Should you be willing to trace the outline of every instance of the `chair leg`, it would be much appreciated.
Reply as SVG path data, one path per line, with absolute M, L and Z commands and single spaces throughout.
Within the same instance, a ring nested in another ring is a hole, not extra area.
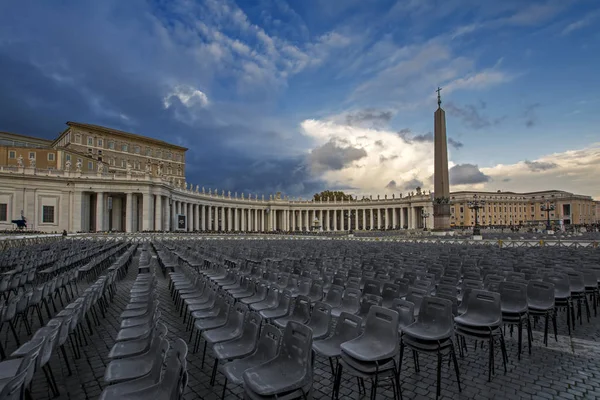
M 61 345 L 60 347 L 63 358 L 67 367 L 68 372 L 68 376 L 72 376 L 72 372 L 71 367 L 69 363 L 64 345 Z
M 518 325 L 518 358 L 519 362 L 521 360 L 522 342 L 522 321 L 520 318 Z
M 221 400 L 223 400 L 225 396 L 227 385 L 227 379 L 226 377 L 223 385 L 223 389 L 222 393 Z
M 217 370 L 219 360 L 216 356 L 215 358 L 212 373 L 210 382 L 211 386 L 214 386 Z
M 460 392 L 462 391 L 461 387 L 460 378 L 459 368 L 455 351 L 453 343 L 451 343 L 450 346 L 451 356 L 453 361 L 456 377 L 457 382 L 459 391 Z
M 13 320 L 9 321 L 9 325 L 14 336 L 17 346 L 18 347 L 20 347 L 21 343 L 20 345 L 19 335 L 18 337 L 15 327 L 14 326 Z
M 507 372 L 507 368 L 508 358 L 505 343 L 504 337 L 501 331 L 500 334 L 500 345 L 502 354 L 504 370 L 505 376 Z
M 489 356 L 488 375 L 488 381 L 491 382 L 492 369 L 493 365 L 493 355 L 494 351 L 493 346 L 493 338 L 494 337 L 490 336 L 489 343 Z
M 548 313 L 546 313 L 545 320 L 544 337 L 543 342 L 547 348 L 548 345 L 548 317 L 549 319 Z
M 440 351 L 438 349 L 437 358 L 437 383 L 436 398 L 440 398 L 439 397 L 441 393 L 441 375 L 442 359 L 442 355 Z
M 569 336 L 571 336 L 571 312 L 570 301 L 568 298 L 566 308 L 567 324 Z

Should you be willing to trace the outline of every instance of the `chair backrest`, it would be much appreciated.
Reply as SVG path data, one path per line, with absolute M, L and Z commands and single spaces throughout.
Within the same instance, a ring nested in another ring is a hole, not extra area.
M 298 317 L 301 321 L 305 322 L 309 320 L 310 316 L 310 311 L 311 305 L 310 298 L 304 295 L 298 295 L 296 298 L 293 313 L 294 316 Z
M 31 346 L 29 352 L 24 356 L 24 360 L 20 367 L 18 372 L 22 372 L 23 368 L 27 368 L 27 373 L 25 379 L 25 386 L 29 385 L 33 378 L 38 357 L 39 357 L 43 347 L 46 342 L 46 337 L 41 337 L 31 339 Z
M 505 282 L 499 282 L 499 291 L 502 305 L 512 306 L 517 307 L 527 307 L 527 285 L 520 283 L 507 281 Z
M 347 307 L 353 306 L 351 307 L 358 306 L 360 303 L 361 291 L 358 289 L 347 288 L 344 292 L 343 298 L 342 301 L 342 306 L 349 306 Z
M 303 324 L 293 321 L 289 321 L 286 326 L 283 334 L 281 349 L 278 356 L 279 357 L 289 360 L 291 359 L 301 367 L 305 369 L 305 373 L 312 373 L 312 329 Z
M 397 347 L 399 345 L 398 336 L 398 324 L 399 316 L 397 312 L 393 310 L 376 305 L 373 305 L 369 310 L 364 323 L 364 331 L 362 335 L 363 338 L 367 337 L 379 342 L 393 345 Z
M 390 308 L 398 313 L 398 327 L 401 328 L 408 326 L 414 322 L 414 309 L 415 305 L 411 302 L 406 300 L 400 299 L 395 299 L 392 304 Z
M 398 296 L 399 292 L 399 286 L 395 284 L 388 282 L 387 282 L 383 284 L 382 293 L 382 297 L 384 301 L 392 300 L 396 298 Z
M 452 285 L 442 284 L 438 284 L 436 290 L 436 294 L 444 294 L 456 297 L 458 293 L 458 290 L 456 286 Z
M 313 280 L 311 284 L 311 287 L 309 293 L 311 297 L 316 296 L 321 296 L 322 298 L 323 290 L 323 284 L 317 280 Z
M 262 327 L 262 329 L 255 352 L 254 351 L 253 356 L 262 360 L 269 360 L 274 358 L 277 354 L 278 350 L 281 340 L 281 332 L 273 325 L 267 324 Z
M 344 341 L 350 340 L 355 338 L 359 335 L 361 327 L 362 321 L 360 317 L 346 312 L 342 312 L 339 317 L 335 329 L 334 336 L 340 338 Z
M 381 284 L 378 280 L 368 279 L 364 281 L 363 294 L 365 295 L 369 294 L 379 296 L 381 295 Z
M 329 304 L 333 306 L 336 306 L 340 304 L 342 299 L 343 287 L 335 285 L 332 285 L 327 293 L 327 294 L 324 301 Z
M 331 315 L 332 307 L 326 303 L 320 302 L 315 302 L 309 321 L 307 325 L 313 329 L 320 327 L 325 327 L 329 328 L 331 321 Z
M 423 299 L 420 306 L 419 314 L 417 318 L 418 322 L 421 323 L 428 324 L 436 326 L 440 326 L 444 328 L 453 329 L 452 308 L 452 303 L 448 300 L 437 297 L 426 296 Z
M 371 294 L 368 294 L 363 296 L 360 302 L 360 306 L 358 314 L 362 316 L 366 316 L 369 312 L 372 306 L 381 306 L 382 302 L 382 298 L 380 296 Z
M 26 365 L 13 377 L 10 380 L 2 389 L 0 392 L 0 399 L 5 400 L 20 400 L 24 386 L 26 386 L 25 382 L 29 371 L 34 371 L 33 362 L 30 360 L 25 360 Z
M 553 306 L 555 302 L 555 291 L 554 284 L 549 282 L 529 281 L 527 288 L 527 295 L 528 299 L 534 300 L 538 304 L 544 305 L 549 308 Z

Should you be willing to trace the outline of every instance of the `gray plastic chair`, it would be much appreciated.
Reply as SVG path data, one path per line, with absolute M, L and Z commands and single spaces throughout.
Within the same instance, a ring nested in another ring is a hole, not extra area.
M 582 313 L 582 302 L 584 302 L 586 307 L 586 312 L 588 324 L 590 321 L 590 312 L 589 303 L 586 294 L 584 274 L 582 272 L 571 270 L 567 270 L 566 273 L 569 278 L 571 294 L 571 299 L 577 301 L 577 315 L 572 315 L 572 318 L 578 318 L 580 322 L 580 326 L 583 322 Z M 573 326 L 575 326 L 575 322 L 573 320 Z
M 282 335 L 278 329 L 272 325 L 264 325 L 255 351 L 247 357 L 237 359 L 222 365 L 219 369 L 226 379 L 224 385 L 221 399 L 224 399 L 228 380 L 236 385 L 240 385 L 244 382 L 243 375 L 245 371 L 252 367 L 260 365 L 274 358 L 277 354 Z
M 547 347 L 548 341 L 548 326 L 549 318 L 552 317 L 554 321 L 554 325 L 556 330 L 555 305 L 555 299 L 554 295 L 555 291 L 554 284 L 549 282 L 529 281 L 527 288 L 527 297 L 529 316 L 538 317 L 545 317 L 544 343 Z
M 400 292 L 400 286 L 387 282 L 383 284 L 382 293 L 381 298 L 382 296 L 382 305 L 387 308 L 391 307 L 391 306 L 395 299 L 399 298 Z
M 165 339 L 156 338 L 148 351 L 136 356 L 125 358 L 112 360 L 106 367 L 104 377 L 104 381 L 109 384 L 122 382 L 139 378 L 149 375 L 156 371 L 163 363 L 169 348 L 169 342 Z
M 398 371 L 395 358 L 399 351 L 398 328 L 398 312 L 376 305 L 371 306 L 364 322 L 365 329 L 361 335 L 354 339 L 341 344 L 341 360 L 337 367 L 334 388 L 334 393 L 337 398 L 341 381 L 342 371 L 345 370 L 353 376 L 371 379 L 371 399 L 376 399 L 378 383 L 381 375 L 389 375 L 392 379 L 394 398 L 400 391 L 400 385 L 397 379 Z
M 301 324 L 306 324 L 310 318 L 310 309 L 311 305 L 310 300 L 307 296 L 301 295 L 297 295 L 292 313 L 288 315 L 281 318 L 274 319 L 272 323 L 281 329 L 285 328 L 288 322 L 292 321 L 297 322 Z
M 243 325 L 242 335 L 235 339 L 218 343 L 213 346 L 213 352 L 215 357 L 211 379 L 211 386 L 213 386 L 215 381 L 218 365 L 220 360 L 227 360 L 229 361 L 245 357 L 251 354 L 256 348 L 262 321 L 262 317 L 257 312 L 247 312 Z
M 108 355 L 108 359 L 113 359 L 124 358 L 139 355 L 147 351 L 151 346 L 154 340 L 159 339 L 164 339 L 168 331 L 167 326 L 163 323 L 158 323 L 150 337 L 137 340 L 118 342 L 113 345 Z
M 289 290 L 284 290 L 279 298 L 279 302 L 275 308 L 260 311 L 259 314 L 266 320 L 272 320 L 283 317 L 289 314 L 291 310 L 292 302 L 292 294 Z
M 354 314 L 358 312 L 360 308 L 361 291 L 358 289 L 354 289 L 350 288 L 345 290 L 342 301 L 339 307 L 332 308 L 331 313 L 332 317 L 337 318 L 343 312 Z
M 454 318 L 455 324 L 456 334 L 466 338 L 471 338 L 477 340 L 488 340 L 489 350 L 488 380 L 491 381 L 491 376 L 494 369 L 494 340 L 498 336 L 500 344 L 504 369 L 506 374 L 507 357 L 504 339 L 501 327 L 502 323 L 501 294 L 482 290 L 472 290 L 468 298 L 467 309 L 465 313 Z
M 264 310 L 271 309 L 277 307 L 281 295 L 281 291 L 277 288 L 271 287 L 265 299 L 259 302 L 251 304 L 250 307 L 253 311 L 259 312 Z
M 371 307 L 374 306 L 382 306 L 382 299 L 379 295 L 367 294 L 362 297 L 360 304 L 359 310 L 355 314 L 360 317 L 364 320 L 367 316 Z
M 399 333 L 402 333 L 402 329 L 407 326 L 411 325 L 414 321 L 414 309 L 415 305 L 409 301 L 400 299 L 395 299 L 392 304 L 389 308 L 397 312 L 398 314 L 398 329 Z
M 570 283 L 567 274 L 556 272 L 550 272 L 543 275 L 543 281 L 554 284 L 555 292 L 554 296 L 555 298 L 555 308 L 565 307 L 566 309 L 567 324 L 569 336 L 571 336 L 571 317 L 574 313 L 573 305 L 571 299 Z
M 128 382 L 123 383 L 121 387 L 126 393 L 119 393 L 116 397 L 111 388 L 121 385 L 113 385 L 106 388 L 99 398 L 101 400 L 111 400 L 115 398 L 122 400 L 143 400 L 152 399 L 181 400 L 187 384 L 188 378 L 186 357 L 187 355 L 187 346 L 183 340 L 179 338 L 174 342 L 174 352 L 166 359 L 165 371 L 161 379 L 158 383 L 142 388 L 136 388 L 131 392 L 127 387 Z M 144 382 L 139 382 L 138 385 L 142 386 Z M 132 380 L 130 388 L 134 385 Z M 149 384 L 150 378 L 146 383 Z
M 0 399 L 5 400 L 21 400 L 27 374 L 30 369 L 30 366 L 32 363 L 31 359 L 26 362 L 30 365 L 24 366 L 17 374 L 9 378 L 3 379 L 0 380 Z M 3 368 L 2 364 L 5 362 L 0 362 L 0 372 Z
M 241 301 L 244 304 L 249 305 L 263 301 L 266 297 L 267 296 L 268 288 L 267 284 L 263 282 L 256 284 L 255 289 L 255 294 L 249 297 L 242 298 Z
M 208 345 L 212 346 L 216 343 L 222 342 L 235 339 L 241 336 L 243 332 L 243 326 L 245 314 L 248 310 L 247 306 L 241 303 L 238 303 L 231 308 L 230 309 L 226 323 L 221 327 L 214 329 L 206 330 L 202 333 L 202 337 L 204 340 L 204 346 L 201 366 L 203 369 L 206 354 L 206 350 Z
M 325 303 L 321 302 L 315 302 L 310 318 L 307 325 L 312 330 L 313 334 L 313 340 L 320 340 L 325 338 L 329 336 L 331 331 L 332 325 L 332 310 L 330 306 Z
M 322 301 L 330 306 L 334 309 L 340 306 L 342 302 L 343 287 L 335 285 L 331 285 L 325 297 Z
M 400 352 L 400 360 L 398 370 L 398 376 L 400 375 L 405 347 L 413 350 L 413 355 L 416 352 L 435 353 L 437 356 L 437 387 L 436 396 L 439 397 L 441 390 L 441 375 L 442 359 L 444 355 L 448 355 L 453 361 L 457 383 L 460 393 L 461 389 L 460 378 L 456 356 L 452 339 L 454 333 L 452 317 L 452 303 L 445 299 L 427 296 L 423 299 L 417 320 L 414 323 L 403 328 L 403 333 L 401 337 Z M 418 373 L 420 368 L 417 358 L 415 356 L 415 368 Z
M 194 328 L 191 332 L 190 341 L 194 332 L 196 333 L 194 347 L 194 353 L 196 353 L 198 349 L 202 333 L 207 330 L 219 328 L 223 326 L 227 323 L 229 313 L 232 308 L 231 304 L 231 300 L 226 300 L 225 304 L 220 308 L 217 315 L 213 317 L 198 319 L 197 318 L 194 324 Z
M 506 325 L 517 325 L 518 333 L 518 359 L 520 360 L 522 345 L 522 333 L 523 321 L 527 321 L 527 328 L 529 351 L 531 355 L 531 329 L 528 316 L 527 291 L 527 285 L 522 284 L 509 281 L 504 282 L 499 282 L 499 291 L 501 299 L 502 322 Z
M 344 312 L 342 312 L 337 321 L 333 335 L 325 339 L 314 341 L 312 347 L 316 353 L 329 359 L 332 376 L 335 377 L 335 368 L 333 364 L 334 359 L 337 359 L 341 354 L 341 344 L 357 337 L 360 333 L 362 319 L 355 315 Z
M 309 395 L 312 389 L 313 364 L 312 351 L 312 330 L 306 326 L 294 321 L 289 321 L 285 329 L 280 350 L 277 356 L 268 362 L 258 366 L 250 368 L 244 372 L 243 376 L 245 393 L 249 398 L 262 398 L 259 396 L 274 396 L 278 397 L 290 396 L 294 393 L 305 398 Z

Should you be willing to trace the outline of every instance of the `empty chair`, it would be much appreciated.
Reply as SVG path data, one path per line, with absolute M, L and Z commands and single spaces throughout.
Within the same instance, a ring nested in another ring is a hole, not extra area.
M 415 322 L 403 328 L 400 344 L 400 359 L 398 369 L 398 376 L 401 372 L 404 350 L 407 347 L 415 352 L 436 353 L 437 357 L 437 389 L 436 396 L 439 397 L 441 390 L 441 375 L 442 359 L 444 355 L 448 355 L 453 361 L 459 391 L 461 391 L 460 379 L 457 360 L 452 339 L 454 333 L 452 315 L 452 303 L 444 299 L 427 296 L 423 298 L 421 305 L 421 309 Z M 418 363 L 416 362 L 417 371 L 419 371 Z
M 376 399 L 379 380 L 381 375 L 388 375 L 391 379 L 395 398 L 400 392 L 400 385 L 398 379 L 398 368 L 395 357 L 397 356 L 399 348 L 398 331 L 398 313 L 392 310 L 375 305 L 370 308 L 364 323 L 365 328 L 363 333 L 356 338 L 341 344 L 341 358 L 336 371 L 336 381 L 334 385 L 334 394 L 338 394 L 343 370 L 359 378 L 367 378 L 371 380 L 371 399 Z
M 361 300 L 359 310 L 355 314 L 362 318 L 364 318 L 368 315 L 369 311 L 372 306 L 381 306 L 382 302 L 382 297 L 375 295 L 369 294 L 364 296 Z
M 364 285 L 362 291 L 363 295 L 372 295 L 381 296 L 381 283 L 376 280 L 368 279 L 364 281 Z
M 286 316 L 272 320 L 277 327 L 281 328 L 285 328 L 288 322 L 292 321 L 297 322 L 301 324 L 305 324 L 310 318 L 310 300 L 307 296 L 299 295 L 296 298 L 294 307 L 292 313 Z
M 238 303 L 230 309 L 226 322 L 223 326 L 214 329 L 206 330 L 202 333 L 202 337 L 204 340 L 204 346 L 201 366 L 203 369 L 207 346 L 217 343 L 235 339 L 242 335 L 243 329 L 244 318 L 248 308 L 245 304 Z
M 285 329 L 280 349 L 276 357 L 266 363 L 247 369 L 243 375 L 245 393 L 249 399 L 262 399 L 266 396 L 277 398 L 288 396 L 305 398 L 311 393 L 313 373 L 312 352 L 312 332 L 310 328 L 294 321 L 289 321 Z
M 331 313 L 332 317 L 337 318 L 343 312 L 354 314 L 359 311 L 360 305 L 360 299 L 361 293 L 359 289 L 350 289 L 345 290 L 341 304 L 337 307 L 331 309 Z
M 467 306 L 466 312 L 454 318 L 455 324 L 456 334 L 466 338 L 471 338 L 477 340 L 487 340 L 489 345 L 489 355 L 488 380 L 491 381 L 491 377 L 494 366 L 494 339 L 498 337 L 501 349 L 504 368 L 506 374 L 506 362 L 507 358 L 504 339 L 501 327 L 502 323 L 502 315 L 500 294 L 481 290 L 472 290 L 469 296 Z
M 527 286 L 523 284 L 514 282 L 506 281 L 508 282 L 499 282 L 499 290 L 501 301 L 502 320 L 503 324 L 517 325 L 518 333 L 518 359 L 520 360 L 522 345 L 522 333 L 523 321 L 527 321 L 527 328 L 529 351 L 531 355 L 531 330 L 528 311 L 527 296 Z
M 291 310 L 292 302 L 292 294 L 289 290 L 284 290 L 279 298 L 279 301 L 276 307 L 271 309 L 263 310 L 259 312 L 263 319 L 268 320 L 272 320 L 283 317 L 289 314 Z
M 279 302 L 279 300 L 281 293 L 278 289 L 274 288 L 270 288 L 266 297 L 263 301 L 257 302 L 250 305 L 251 310 L 258 312 L 269 309 L 275 308 Z
M 548 341 L 548 326 L 549 318 L 553 318 L 555 332 L 556 334 L 555 302 L 554 292 L 555 293 L 554 284 L 547 282 L 529 281 L 527 288 L 527 297 L 529 316 L 538 317 L 545 317 L 544 343 L 547 347 Z
M 322 301 L 327 304 L 331 306 L 333 308 L 339 307 L 341 305 L 342 299 L 343 288 L 339 286 L 333 285 L 329 288 L 329 290 L 326 296 L 325 297 Z
M 228 381 L 238 385 L 244 383 L 243 375 L 245 371 L 251 368 L 262 364 L 269 360 L 273 359 L 277 354 L 282 335 L 276 327 L 267 324 L 263 326 L 258 343 L 254 352 L 246 357 L 234 360 L 223 365 L 219 368 L 221 372 L 226 378 L 223 389 L 222 398 L 224 398 Z
M 162 365 L 169 347 L 169 342 L 165 339 L 157 338 L 147 352 L 145 352 L 139 355 L 126 358 L 112 360 L 106 367 L 104 377 L 104 381 L 108 383 L 116 383 L 143 377 L 151 373 L 155 365 Z
M 243 298 L 241 299 L 241 303 L 249 305 L 263 301 L 266 297 L 267 296 L 268 288 L 267 284 L 263 282 L 256 284 L 255 288 L 255 292 L 252 296 Z
M 310 318 L 307 325 L 313 332 L 313 340 L 318 340 L 323 339 L 329 336 L 331 331 L 332 323 L 331 325 L 332 314 L 332 310 L 330 306 L 325 303 L 321 302 L 315 302 Z
M 553 283 L 555 291 L 554 295 L 555 301 L 555 308 L 564 307 L 566 308 L 567 325 L 569 336 L 571 336 L 571 316 L 574 312 L 571 297 L 569 277 L 565 274 L 557 272 L 551 272 L 543 274 L 543 282 Z
M 321 301 L 323 297 L 323 284 L 317 280 L 313 279 L 308 295 L 307 295 L 310 299 L 313 304 L 318 301 Z
M 400 286 L 387 282 L 383 284 L 382 293 L 381 298 L 382 296 L 382 306 L 389 308 L 392 304 L 395 299 L 400 297 Z
M 414 309 L 415 305 L 407 300 L 399 299 L 395 299 L 390 307 L 390 308 L 398 313 L 398 329 L 400 334 L 403 328 L 410 325 L 414 322 Z
M 332 376 L 335 377 L 335 368 L 333 363 L 334 359 L 337 360 L 341 353 L 341 344 L 355 338 L 359 335 L 362 319 L 359 317 L 348 313 L 342 312 L 339 317 L 333 335 L 325 339 L 313 341 L 312 348 L 316 353 L 329 359 Z
M 215 357 L 211 379 L 211 385 L 214 385 L 216 375 L 218 366 L 220 360 L 224 360 L 229 361 L 245 357 L 251 354 L 256 349 L 262 318 L 257 312 L 247 312 L 245 322 L 244 320 L 242 335 L 235 339 L 218 343 L 213 346 L 213 351 Z

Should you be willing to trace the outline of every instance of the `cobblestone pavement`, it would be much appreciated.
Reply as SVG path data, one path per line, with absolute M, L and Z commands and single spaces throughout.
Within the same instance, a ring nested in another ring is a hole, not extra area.
M 473 343 L 468 343 L 468 354 L 458 360 L 461 375 L 462 393 L 458 391 L 453 369 L 445 361 L 442 368 L 442 399 L 522 399 L 600 399 L 600 317 L 593 317 L 593 309 L 591 323 L 584 320 L 582 326 L 578 322 L 572 337 L 568 336 L 564 314 L 558 314 L 559 334 L 557 342 L 551 334 L 548 347 L 542 345 L 543 322 L 534 330 L 534 343 L 531 356 L 526 352 L 526 339 L 521 361 L 517 361 L 517 349 L 516 332 L 511 339 L 508 329 L 506 335 L 509 361 L 505 375 L 502 367 L 500 353 L 496 355 L 496 372 L 489 383 L 487 379 L 488 355 L 487 346 L 473 350 Z M 137 274 L 137 256 L 126 277 L 118 283 L 116 295 L 105 318 L 100 318 L 101 323 L 88 338 L 89 344 L 83 348 L 81 358 L 74 361 L 72 353 L 68 351 L 69 362 L 75 366 L 72 376 L 68 377 L 65 363 L 54 354 L 50 362 L 60 390 L 59 399 L 96 399 L 104 387 L 103 376 L 108 354 L 114 342 L 120 323 L 120 314 L 129 300 L 128 292 Z M 436 359 L 422 354 L 420 358 L 421 372 L 416 374 L 411 355 L 405 357 L 401 378 L 402 395 L 404 399 L 434 399 L 436 387 Z M 221 398 L 224 378 L 218 373 L 215 387 L 210 386 L 210 377 L 213 361 L 212 354 L 208 351 L 205 366 L 201 369 L 202 345 L 197 353 L 188 355 L 189 382 L 184 396 L 185 400 L 198 399 L 212 400 Z M 161 320 L 166 323 L 169 329 L 168 337 L 170 342 L 179 336 L 188 342 L 189 336 L 169 295 L 167 279 L 157 270 L 159 296 L 162 313 Z M 326 359 L 316 358 L 315 367 L 313 399 L 331 398 L 332 381 L 329 364 Z M 33 386 L 33 399 L 38 400 L 52 399 L 42 372 L 38 371 L 35 375 Z M 355 379 L 344 376 L 340 390 L 341 397 L 351 399 L 368 398 L 359 394 Z M 243 399 L 243 389 L 229 384 L 226 399 Z M 393 399 L 391 387 L 382 386 L 378 391 L 377 399 Z M 16 346 L 9 341 L 7 351 L 13 351 Z M 80 290 L 88 284 L 80 283 Z M 22 342 L 29 338 L 24 333 Z M 0 337 L 6 338 L 6 330 Z M 370 383 L 366 383 L 368 393 Z

